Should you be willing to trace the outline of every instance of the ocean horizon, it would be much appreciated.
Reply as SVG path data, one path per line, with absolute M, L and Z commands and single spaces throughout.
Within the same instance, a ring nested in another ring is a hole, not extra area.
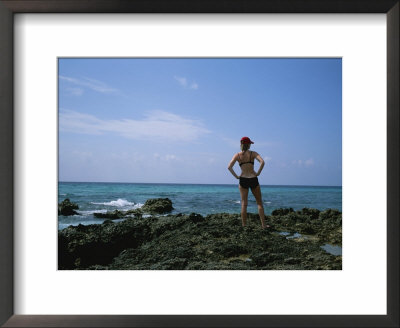
M 167 198 L 171 199 L 174 209 L 171 214 L 184 213 L 182 214 L 197 213 L 203 215 L 222 213 L 240 214 L 241 206 L 239 193 L 237 184 L 207 184 L 155 183 L 101 182 L 82 182 L 60 181 L 58 185 L 58 202 L 68 198 L 79 206 L 78 215 L 68 216 L 59 215 L 58 228 L 63 229 L 70 225 L 86 224 L 100 224 L 105 220 L 96 218 L 93 214 L 116 210 L 128 210 L 142 207 L 147 199 L 156 198 Z M 261 189 L 265 214 L 269 215 L 276 208 L 291 208 L 299 210 L 305 207 L 323 210 L 331 208 L 342 211 L 342 186 L 268 185 L 261 185 Z M 257 213 L 257 205 L 253 195 L 249 191 L 248 212 Z
M 59 181 L 59 183 L 86 183 L 91 184 L 89 183 L 108 184 L 157 184 L 164 185 L 162 184 L 169 185 L 216 185 L 237 186 L 238 184 L 237 182 L 236 184 L 230 183 L 231 184 L 223 183 L 216 183 L 212 184 L 208 183 L 179 183 L 157 182 L 128 182 L 108 181 Z M 260 186 L 264 186 L 269 187 L 267 186 L 276 187 L 338 187 L 342 188 L 342 185 L 303 185 L 301 184 L 297 185 L 275 184 L 260 184 Z

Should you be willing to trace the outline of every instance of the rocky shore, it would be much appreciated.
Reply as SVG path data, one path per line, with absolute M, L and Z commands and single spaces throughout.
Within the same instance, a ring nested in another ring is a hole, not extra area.
M 189 215 L 177 214 L 160 216 L 160 213 L 171 212 L 173 203 L 168 199 L 147 200 L 143 207 L 137 210 L 102 213 L 97 217 L 106 219 L 102 224 L 71 226 L 58 232 L 58 265 L 60 270 L 229 270 L 342 270 L 342 257 L 327 253 L 321 246 L 327 244 L 341 246 L 342 213 L 333 209 L 322 211 L 308 208 L 298 211 L 291 209 L 280 209 L 273 211 L 271 216 L 266 217 L 267 222 L 271 227 L 265 230 L 261 229 L 258 215 L 248 213 L 248 226 L 242 228 L 240 215 L 223 213 L 204 216 L 193 213 Z M 121 222 L 113 222 L 115 218 L 126 218 Z M 152 215 L 144 218 L 143 214 Z

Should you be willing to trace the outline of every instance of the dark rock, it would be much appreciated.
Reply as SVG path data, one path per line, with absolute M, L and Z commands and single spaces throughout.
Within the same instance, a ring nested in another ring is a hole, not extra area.
M 313 220 L 318 219 L 320 212 L 318 209 L 304 208 L 301 210 L 296 212 L 299 214 L 304 215 L 311 218 Z
M 296 258 L 290 257 L 285 259 L 284 258 L 284 263 L 289 264 L 296 264 L 301 263 L 301 260 Z
M 320 212 L 318 218 L 314 209 L 307 209 L 296 212 L 286 209 L 280 213 L 266 218 L 267 223 L 274 227 L 272 232 L 261 229 L 259 218 L 257 214 L 248 213 L 248 224 L 243 230 L 239 214 L 222 213 L 203 216 L 193 213 L 189 215 L 180 214 L 146 218 L 141 220 L 130 218 L 118 223 L 108 220 L 99 225 L 71 226 L 59 232 L 59 269 L 122 270 L 289 270 L 341 270 L 341 256 L 330 255 L 319 246 L 324 243 L 334 244 L 333 239 L 341 244 L 341 212 L 333 210 Z M 284 236 L 279 235 L 278 231 L 284 231 L 313 234 L 313 238 L 288 239 Z
M 143 217 L 143 213 L 158 214 L 163 214 L 169 212 L 173 209 L 171 200 L 167 198 L 160 198 L 154 199 L 147 200 L 142 208 L 125 211 L 113 210 L 115 211 L 109 211 L 105 213 L 93 213 L 94 217 L 98 218 L 115 220 L 116 219 L 126 218 L 133 217 L 137 219 L 141 219 Z
M 108 219 L 104 221 L 103 224 L 103 225 L 114 224 L 114 222 L 112 220 Z
M 278 216 L 285 215 L 294 211 L 293 208 L 279 208 L 281 209 L 277 209 L 273 210 L 271 214 L 274 216 Z
M 142 218 L 142 211 L 139 209 L 133 209 L 135 210 L 122 211 L 116 210 L 112 211 L 108 211 L 104 213 L 97 212 L 92 215 L 97 218 L 103 218 L 113 220 L 117 219 L 133 217 L 138 219 Z
M 188 218 L 190 220 L 194 223 L 197 223 L 203 221 L 204 219 L 200 214 L 192 213 L 191 213 Z
M 342 216 L 340 211 L 333 209 L 329 209 L 321 212 L 315 209 L 304 208 L 300 211 L 293 212 L 291 211 L 283 211 L 280 209 L 273 215 L 269 219 L 272 224 L 271 224 L 276 230 L 287 231 L 292 233 L 311 234 L 318 238 L 319 244 L 329 243 L 335 245 L 341 245 L 342 231 L 341 232 Z
M 254 255 L 251 258 L 254 263 L 259 266 L 263 266 L 273 261 L 274 259 L 274 258 L 270 256 L 269 252 L 265 251 L 266 252 L 261 252 Z
M 184 258 L 175 258 L 171 259 L 168 259 L 164 261 L 157 263 L 152 264 L 149 268 L 151 270 L 181 270 L 185 269 L 186 266 L 188 261 Z
M 122 222 L 111 224 L 103 224 L 83 226 L 84 225 L 72 226 L 59 231 L 58 246 L 58 263 L 60 269 L 76 269 L 85 268 L 92 265 L 105 265 L 110 263 L 122 250 L 138 246 L 145 240 L 147 240 L 150 232 L 148 226 L 141 220 L 129 219 Z
M 319 218 L 325 220 L 334 220 L 338 222 L 336 223 L 341 223 L 341 217 L 342 219 L 341 212 L 335 209 L 328 209 L 320 213 Z
M 213 251 L 219 253 L 222 257 L 227 258 L 234 256 L 236 256 L 248 253 L 248 251 L 246 248 L 239 244 L 233 243 L 221 243 L 221 244 L 214 248 Z
M 141 209 L 142 211 L 146 213 L 157 214 L 163 214 L 172 211 L 173 209 L 171 200 L 167 198 L 159 198 L 155 199 L 151 199 L 147 200 Z
M 129 210 L 125 212 L 124 213 L 125 216 L 132 216 L 136 218 L 141 219 L 143 214 L 142 210 L 138 208 L 138 209 Z
M 120 210 L 115 210 L 113 211 L 109 211 L 105 213 L 93 213 L 94 217 L 99 218 L 104 218 L 112 220 L 123 218 L 125 217 L 125 212 L 119 211 Z
M 58 204 L 58 215 L 62 215 L 67 216 L 78 214 L 75 210 L 79 209 L 78 205 L 74 203 L 73 203 L 67 198 L 62 201 L 62 202 Z

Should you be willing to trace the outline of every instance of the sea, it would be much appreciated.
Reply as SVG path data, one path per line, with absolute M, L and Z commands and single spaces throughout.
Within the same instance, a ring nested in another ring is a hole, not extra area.
M 92 213 L 99 212 L 103 213 L 117 209 L 122 211 L 139 208 L 144 204 L 147 199 L 156 198 L 167 198 L 171 199 L 174 209 L 171 214 L 180 213 L 186 214 L 198 213 L 204 216 L 215 213 L 236 213 L 240 216 L 240 194 L 237 185 L 211 184 L 168 184 L 138 183 L 58 182 L 58 202 L 68 198 L 79 206 L 78 215 L 68 216 L 58 215 L 58 228 L 63 229 L 70 225 L 77 225 L 100 224 L 105 221 L 94 217 Z M 269 215 L 275 208 L 291 208 L 297 210 L 307 207 L 322 210 L 331 208 L 342 211 L 342 186 L 295 186 L 261 185 L 261 191 L 265 214 Z M 253 195 L 249 191 L 248 212 L 257 213 L 257 205 Z

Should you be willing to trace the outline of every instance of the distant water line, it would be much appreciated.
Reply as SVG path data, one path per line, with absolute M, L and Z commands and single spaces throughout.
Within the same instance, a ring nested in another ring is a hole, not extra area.
M 237 185 L 187 184 L 161 184 L 139 183 L 95 183 L 73 182 L 59 182 L 58 193 L 58 201 L 68 198 L 79 205 L 78 215 L 67 217 L 59 216 L 59 228 L 63 228 L 69 225 L 99 223 L 104 221 L 95 218 L 92 213 L 111 211 L 116 209 L 125 210 L 141 207 L 148 198 L 169 198 L 173 203 L 174 209 L 172 213 L 198 213 L 204 215 L 223 212 L 240 214 L 240 196 Z M 286 208 L 291 207 L 296 210 L 306 207 L 322 210 L 333 208 L 342 211 L 342 187 L 310 186 L 265 186 L 261 186 L 264 210 L 267 215 L 277 208 Z M 249 193 L 248 212 L 257 212 L 257 205 L 253 196 Z

